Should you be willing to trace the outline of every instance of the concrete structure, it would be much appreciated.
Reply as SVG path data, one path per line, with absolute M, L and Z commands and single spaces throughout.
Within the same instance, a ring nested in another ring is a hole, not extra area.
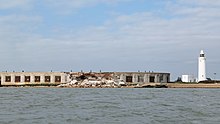
M 202 81 L 207 80 L 206 77 L 206 60 L 205 55 L 203 50 L 201 50 L 200 55 L 198 59 L 198 82 Z
M 8 86 L 23 85 L 51 85 L 64 83 L 68 82 L 68 75 L 66 73 L 58 72 L 0 72 L 0 85 Z
M 114 72 L 114 76 L 119 79 L 122 80 L 127 83 L 141 83 L 139 84 L 144 83 L 166 83 L 170 82 L 170 73 L 163 73 L 147 72 Z
M 108 80 L 121 81 L 123 81 L 127 83 L 166 83 L 170 82 L 170 73 L 164 73 L 146 72 L 87 72 L 89 73 L 83 72 L 72 72 L 70 74 L 73 80 L 74 79 L 75 79 L 82 76 L 89 78 L 93 78 L 99 80 L 104 78 Z
M 193 75 L 182 75 L 182 82 L 196 82 L 196 80 Z
M 94 82 L 98 82 L 105 81 L 103 82 L 109 81 L 113 83 L 120 83 L 124 82 L 129 85 L 129 84 L 133 84 L 154 83 L 166 83 L 170 82 L 170 73 L 164 73 L 144 72 L 90 72 L 86 73 L 82 72 L 65 72 L 67 73 L 59 72 L 0 72 L 0 85 L 5 86 L 15 86 L 30 85 L 34 86 L 39 85 L 39 86 L 43 85 L 47 86 L 50 85 L 54 85 L 65 84 L 70 83 L 75 80 L 82 83 L 83 81 L 88 80 L 88 83 Z

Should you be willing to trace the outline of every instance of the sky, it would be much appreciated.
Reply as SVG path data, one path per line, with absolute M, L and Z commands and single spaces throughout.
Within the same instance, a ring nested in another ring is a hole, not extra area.
M 220 5 L 220 0 L 40 0 L 0 0 L 0 54 L 1 58 L 0 65 L 0 71 L 60 71 L 101 71 L 118 71 L 122 72 L 127 71 L 131 72 L 142 71 L 166 72 L 171 73 L 171 79 L 174 80 L 179 76 L 186 74 L 197 76 L 198 64 L 198 59 L 200 50 L 204 50 L 207 58 L 207 77 L 214 79 L 220 79 Z

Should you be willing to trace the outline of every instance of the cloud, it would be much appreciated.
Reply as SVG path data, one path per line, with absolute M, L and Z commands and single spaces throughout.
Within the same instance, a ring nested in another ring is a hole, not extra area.
M 41 17 L 37 16 L 16 15 L 7 15 L 5 16 L 0 16 L 0 39 L 0 49 L 3 61 L 4 60 L 5 60 L 3 65 L 12 65 L 9 63 L 15 62 L 14 59 L 19 61 L 21 60 L 20 51 L 21 49 L 25 49 L 26 45 L 25 44 L 29 42 L 32 42 L 34 38 L 35 39 L 39 37 L 40 36 L 34 33 L 37 28 L 37 24 L 38 26 L 42 21 Z M 21 45 L 23 47 L 18 47 Z M 12 64 L 15 65 L 15 63 Z
M 116 3 L 126 2 L 133 1 L 131 0 L 71 0 L 73 1 L 69 0 L 45 0 L 45 4 L 46 4 L 51 7 L 56 9 L 60 14 L 68 14 L 73 13 L 80 9 L 88 7 L 91 7 L 102 4 L 113 5 L 118 4 Z
M 82 0 L 84 1 L 80 0 L 73 0 L 75 1 L 67 0 L 66 1 L 60 0 L 46 0 L 46 2 L 56 6 L 64 6 L 64 5 L 66 6 L 73 7 L 73 9 L 75 8 L 79 8 L 87 6 L 91 6 L 103 3 L 106 4 L 115 4 L 121 2 L 127 2 L 132 0 L 110 0 L 112 1 L 106 0 Z
M 197 59 L 200 49 L 205 49 L 210 57 L 216 57 L 215 61 L 210 61 L 210 63 L 217 66 L 217 62 L 220 62 L 220 57 L 217 50 L 220 45 L 219 26 L 220 28 L 220 4 L 204 0 L 178 0 L 175 2 L 168 2 L 165 6 L 163 11 L 147 11 L 137 12 L 130 14 L 119 14 L 111 16 L 111 18 L 102 23 L 87 26 L 83 28 L 73 30 L 66 24 L 61 31 L 57 30 L 55 34 L 45 23 L 43 17 L 36 15 L 16 15 L 0 16 L 0 23 L 1 53 L 3 56 L 3 60 L 18 60 L 15 62 L 10 61 L 10 65 L 18 65 L 35 70 L 38 68 L 48 70 L 51 68 L 62 69 L 77 68 L 77 70 L 84 69 L 103 69 L 113 71 L 131 71 L 144 69 L 163 71 L 170 71 L 175 77 L 183 72 L 190 72 L 196 73 L 197 67 Z M 88 7 L 93 7 L 99 4 L 115 4 L 105 0 L 75 1 L 48 0 L 43 3 L 47 6 L 50 5 L 58 11 L 64 11 L 71 12 Z M 129 2 L 127 1 L 116 0 L 115 3 L 122 2 Z M 45 30 L 53 33 L 49 34 L 45 34 Z M 37 27 L 42 24 L 46 27 Z M 8 61 L 2 64 L 8 65 Z M 217 69 L 212 66 L 212 70 Z
M 25 6 L 25 8 L 29 6 L 32 1 L 33 0 L 0 0 L 0 9 L 4 9 L 19 8 L 24 8 Z
M 0 30 L 1 34 L 0 32 L 1 39 L 5 39 L 0 41 L 1 42 L 16 42 L 18 40 L 17 36 L 19 36 L 23 37 L 23 36 L 28 34 L 35 35 L 30 32 L 32 32 L 37 29 L 37 24 L 38 26 L 41 22 L 42 24 L 42 18 L 39 16 L 35 16 L 17 15 L 8 15 L 4 16 L 0 16 L 0 26 L 1 26 Z M 6 41 L 4 40 L 9 39 L 11 40 Z
M 220 5 L 220 1 L 218 0 L 178 0 L 178 4 L 192 6 L 193 5 L 197 6 L 210 7 L 219 7 Z
M 147 67 L 143 63 L 147 63 L 155 68 L 159 67 L 158 70 L 167 70 L 176 71 L 174 75 L 179 75 L 183 72 L 192 72 L 196 73 L 197 61 L 197 57 L 200 49 L 205 49 L 211 57 L 214 54 L 218 59 L 220 55 L 216 55 L 216 51 L 220 45 L 219 41 L 220 39 L 219 32 L 220 22 L 219 7 L 212 7 L 215 3 L 210 3 L 204 7 L 205 1 L 194 6 L 195 3 L 181 1 L 167 5 L 167 10 L 165 10 L 167 18 L 151 12 L 141 12 L 128 15 L 119 15 L 110 20 L 106 21 L 104 25 L 90 27 L 85 30 L 81 31 L 80 35 L 71 38 L 74 40 L 88 43 L 83 47 L 87 47 L 95 51 L 102 51 L 103 54 L 112 58 L 123 58 L 124 61 L 117 60 L 120 65 L 125 61 L 129 61 L 135 63 L 139 63 L 140 66 L 134 65 L 132 66 L 141 67 Z M 176 69 L 181 68 L 181 71 L 177 72 Z M 183 65 L 187 67 L 186 68 L 179 67 Z M 220 62 L 220 59 L 215 61 Z M 92 44 L 96 46 L 91 46 Z M 105 52 L 110 51 L 112 52 Z

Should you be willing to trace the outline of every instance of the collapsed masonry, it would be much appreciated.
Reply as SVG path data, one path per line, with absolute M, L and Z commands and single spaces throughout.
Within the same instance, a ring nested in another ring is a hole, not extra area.
M 164 73 L 144 72 L 98 72 L 100 73 L 92 72 L 87 73 L 79 72 L 69 72 L 66 74 L 70 75 L 68 77 L 69 81 L 66 83 L 64 83 L 57 86 L 60 87 L 82 87 L 86 88 L 91 87 L 115 87 L 129 86 L 136 85 L 141 85 L 151 83 L 158 83 L 162 84 L 166 83 L 170 81 L 170 74 L 168 73 Z
M 109 88 L 113 87 L 117 87 L 126 86 L 126 84 L 123 80 L 117 79 L 115 78 L 113 73 L 82 73 L 78 72 L 76 73 L 69 73 L 69 77 L 70 81 L 67 83 L 61 84 L 57 86 L 60 87 L 78 87 L 83 88 L 96 87 L 105 88 L 109 87 Z

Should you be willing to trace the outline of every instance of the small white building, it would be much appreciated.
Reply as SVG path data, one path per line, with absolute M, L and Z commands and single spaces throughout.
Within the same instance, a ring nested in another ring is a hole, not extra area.
M 196 82 L 196 80 L 194 76 L 192 75 L 182 75 L 182 82 Z

